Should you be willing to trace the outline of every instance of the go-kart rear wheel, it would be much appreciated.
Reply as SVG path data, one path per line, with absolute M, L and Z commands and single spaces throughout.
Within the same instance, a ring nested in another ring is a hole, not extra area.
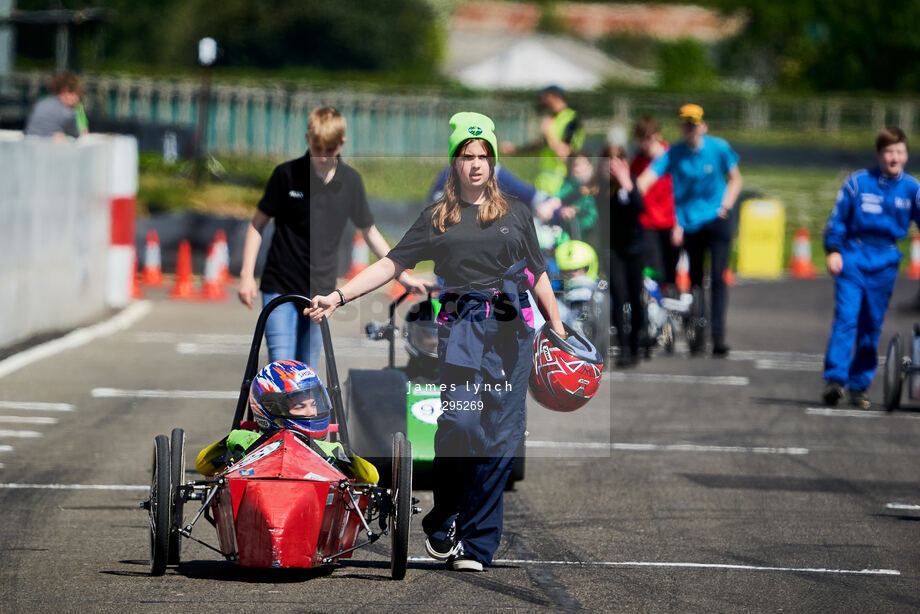
M 686 332 L 689 349 L 691 354 L 698 354 L 705 350 L 707 322 L 703 289 L 699 286 L 694 286 L 691 291 L 692 297 L 692 304 L 689 311 Z
M 891 411 L 898 408 L 900 404 L 902 381 L 901 365 L 902 357 L 901 338 L 899 334 L 895 334 L 892 338 L 889 343 L 886 355 L 886 360 L 884 370 L 884 380 L 883 391 L 884 403 L 886 410 Z
M 389 531 L 391 538 L 391 577 L 396 580 L 400 580 L 405 577 L 408 557 L 408 541 L 410 520 L 412 513 L 412 455 L 411 444 L 401 432 L 393 434 L 392 477 L 391 495 L 392 499 L 392 509 L 389 520 Z
M 168 564 L 176 565 L 180 562 L 181 550 L 181 536 L 179 532 L 183 526 L 183 515 L 184 501 L 180 495 L 180 486 L 184 484 L 185 474 L 185 443 L 184 430 L 180 428 L 174 428 L 171 433 L 170 451 L 171 483 L 170 492 L 172 496 L 172 511 L 169 529 Z
M 150 521 L 150 574 L 156 576 L 164 574 L 167 563 L 171 504 L 170 482 L 171 478 L 169 441 L 165 435 L 158 435 L 155 439 L 152 464 L 152 476 L 148 508 Z

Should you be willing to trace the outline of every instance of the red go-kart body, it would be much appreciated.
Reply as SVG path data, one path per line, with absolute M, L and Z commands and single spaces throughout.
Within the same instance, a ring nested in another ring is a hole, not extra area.
M 257 567 L 308 568 L 321 565 L 324 558 L 352 548 L 362 527 L 360 516 L 367 506 L 367 495 L 355 491 L 353 503 L 348 491 L 339 488 L 340 483 L 348 478 L 311 449 L 309 445 L 289 431 L 280 432 L 222 473 L 223 483 L 211 504 L 211 511 L 216 523 L 220 549 L 224 555 L 244 566 Z M 351 557 L 349 551 L 338 558 Z

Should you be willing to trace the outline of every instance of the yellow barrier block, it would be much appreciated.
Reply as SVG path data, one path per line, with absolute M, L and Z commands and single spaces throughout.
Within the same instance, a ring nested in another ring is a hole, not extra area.
M 749 199 L 742 202 L 739 223 L 737 272 L 739 276 L 771 279 L 781 277 L 784 269 L 783 256 L 785 221 L 785 213 L 783 204 L 777 200 L 761 199 Z

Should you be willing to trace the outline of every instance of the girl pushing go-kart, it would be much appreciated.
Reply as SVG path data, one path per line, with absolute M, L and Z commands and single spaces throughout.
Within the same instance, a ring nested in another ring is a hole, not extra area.
M 516 447 L 524 432 L 526 420 L 524 404 L 533 354 L 533 313 L 525 290 L 531 289 L 541 312 L 554 333 L 564 340 L 566 335 L 545 269 L 529 209 L 518 201 L 506 199 L 498 188 L 494 173 L 498 145 L 492 120 L 478 113 L 462 112 L 449 119 L 452 132 L 449 139 L 450 174 L 443 199 L 423 210 L 419 218 L 388 255 L 330 294 L 313 298 L 313 308 L 303 311 L 315 321 L 330 315 L 339 307 L 383 285 L 422 260 L 434 260 L 436 274 L 445 280 L 438 334 L 438 353 L 442 411 L 435 440 L 434 479 L 434 507 L 423 520 L 427 553 L 453 570 L 480 571 L 490 562 L 499 544 L 502 526 L 502 497 Z

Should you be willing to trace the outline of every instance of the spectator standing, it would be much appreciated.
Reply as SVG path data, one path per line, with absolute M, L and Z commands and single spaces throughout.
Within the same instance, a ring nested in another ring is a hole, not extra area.
M 710 322 L 713 356 L 728 355 L 729 349 L 725 342 L 725 317 L 727 290 L 723 275 L 729 257 L 732 235 L 730 212 L 741 191 L 742 177 L 738 168 L 738 156 L 725 140 L 707 135 L 708 126 L 703 118 L 704 110 L 697 104 L 686 104 L 680 108 L 679 117 L 683 141 L 674 145 L 653 161 L 638 179 L 639 190 L 644 194 L 664 175 L 671 173 L 677 222 L 672 231 L 672 240 L 675 246 L 683 244 L 688 254 L 691 284 L 702 287 L 705 256 L 709 253 L 711 290 L 710 311 Z
M 578 114 L 569 106 L 565 98 L 565 93 L 559 86 L 551 85 L 540 91 L 540 102 L 547 112 L 541 119 L 541 141 L 523 146 L 522 150 L 539 150 L 540 170 L 534 184 L 537 189 L 549 194 L 557 194 L 566 175 L 566 161 L 573 151 L 578 151 L 583 147 L 585 136 Z M 509 154 L 513 153 L 518 149 L 512 143 L 502 143 L 502 153 Z
M 672 238 L 673 229 L 677 222 L 675 211 L 672 181 L 669 173 L 665 173 L 644 193 L 644 209 L 638 218 L 641 227 L 644 266 L 654 269 L 659 274 L 658 281 L 667 287 L 674 287 L 679 250 L 673 243 Z M 662 139 L 657 121 L 652 116 L 645 116 L 636 121 L 634 128 L 633 135 L 638 147 L 630 166 L 630 173 L 638 178 L 655 158 L 656 159 L 669 149 L 669 144 Z
M 594 170 L 588 155 L 582 152 L 572 152 L 567 161 L 567 174 L 557 195 L 561 205 L 555 213 L 568 227 L 569 234 L 573 239 L 580 240 L 590 243 L 593 247 L 598 248 L 597 229 L 598 212 L 596 207 L 592 182 Z
M 44 97 L 37 102 L 30 113 L 23 133 L 31 136 L 50 137 L 61 140 L 68 136 L 76 138 L 88 132 L 88 124 L 81 102 L 83 88 L 80 79 L 73 72 L 62 72 L 53 76 L 49 84 L 51 95 Z
M 240 301 L 251 309 L 253 301 L 258 295 L 254 272 L 264 229 L 271 219 L 275 219 L 275 230 L 260 283 L 263 306 L 281 294 L 294 293 L 310 296 L 331 292 L 338 276 L 338 249 L 348 219 L 360 229 L 369 247 L 379 257 L 385 256 L 390 247 L 377 229 L 368 205 L 363 182 L 358 172 L 341 160 L 340 154 L 345 141 L 346 119 L 333 107 L 322 107 L 310 113 L 306 138 L 309 149 L 303 157 L 283 163 L 274 169 L 246 233 L 238 294 Z M 322 344 L 319 326 L 301 314 L 294 303 L 286 303 L 275 309 L 266 323 L 265 334 L 270 361 L 295 359 L 310 365 L 318 365 Z M 407 288 L 423 293 L 426 287 L 423 282 L 404 271 L 398 278 Z
M 907 139 L 903 131 L 894 126 L 880 131 L 876 139 L 877 167 L 858 171 L 849 176 L 839 191 L 824 234 L 827 267 L 835 282 L 835 303 L 834 318 L 825 356 L 823 401 L 828 405 L 836 405 L 843 396 L 844 387 L 848 388 L 851 404 L 867 410 L 871 404 L 867 393 L 877 366 L 877 346 L 884 318 L 897 276 L 901 254 L 896 242 L 906 236 L 911 220 L 920 224 L 920 182 L 903 170 L 908 158 Z
M 600 202 L 598 206 L 607 209 L 609 218 L 609 259 L 613 322 L 616 327 L 620 352 L 616 365 L 620 367 L 631 367 L 639 363 L 640 337 L 644 331 L 645 311 L 641 300 L 643 284 L 642 272 L 643 268 L 641 230 L 638 219 L 643 209 L 642 197 L 630 172 L 625 150 L 621 146 L 609 145 L 603 151 L 599 168 L 604 165 L 600 176 L 598 195 L 608 196 L 609 200 L 606 206 Z M 625 316 L 627 310 L 631 314 L 628 322 Z

